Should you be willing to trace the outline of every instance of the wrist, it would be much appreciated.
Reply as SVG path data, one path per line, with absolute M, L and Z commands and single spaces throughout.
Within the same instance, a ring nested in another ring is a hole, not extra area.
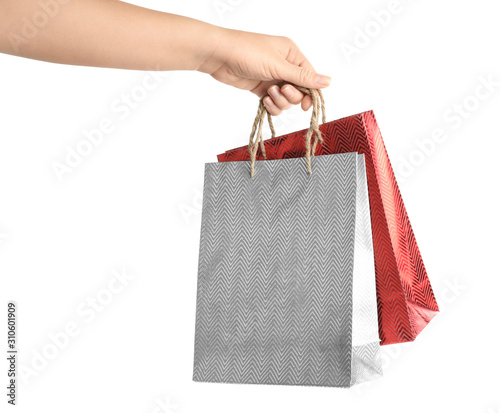
M 211 26 L 200 43 L 200 49 L 198 63 L 196 70 L 200 72 L 210 74 L 217 70 L 221 66 L 222 66 L 227 59 L 227 53 L 226 51 L 229 40 L 228 39 L 234 34 L 235 30 L 228 29 L 213 25 L 209 25 Z
M 162 43 L 162 47 L 165 52 L 161 54 L 162 64 L 160 64 L 161 70 L 188 70 L 205 71 L 204 69 L 213 64 L 216 55 L 216 51 L 223 42 L 225 36 L 226 29 L 198 20 L 183 16 L 163 12 L 162 16 L 164 19 L 161 23 L 158 32 Z

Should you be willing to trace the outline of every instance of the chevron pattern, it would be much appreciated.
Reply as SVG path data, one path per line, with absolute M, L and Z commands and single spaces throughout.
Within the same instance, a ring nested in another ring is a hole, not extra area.
M 366 181 L 366 177 L 360 174 L 359 163 L 363 163 L 363 156 L 349 153 L 312 158 L 313 174 L 306 174 L 305 158 L 256 162 L 255 177 L 250 179 L 250 162 L 231 162 L 206 164 L 205 173 L 197 299 L 194 369 L 193 376 L 194 381 L 330 386 L 347 387 L 380 374 L 380 362 L 376 318 L 370 325 L 353 321 L 353 278 L 357 277 L 354 261 L 355 254 L 373 256 L 370 239 L 355 236 L 355 232 L 364 223 L 359 204 L 359 179 Z M 354 330 L 370 328 L 368 335 L 361 331 L 356 335 L 370 341 L 361 343 L 354 354 L 352 347 Z M 372 269 L 371 278 L 372 292 L 371 303 L 360 307 L 375 309 L 374 273 Z M 369 270 L 361 265 L 358 272 L 370 277 Z M 368 213 L 366 186 L 364 199 L 365 217 Z
M 373 112 L 369 111 L 324 124 L 320 127 L 325 139 L 324 144 L 318 147 L 317 155 L 335 154 L 357 152 L 365 156 L 370 205 L 375 262 L 378 309 L 379 333 L 382 345 L 412 341 L 439 311 L 438 307 L 391 165 L 384 143 Z M 303 157 L 305 153 L 304 138 L 306 130 L 293 133 L 265 141 L 267 159 L 283 159 Z M 219 162 L 248 160 L 247 146 L 228 151 L 218 156 Z M 262 159 L 259 151 L 257 159 Z

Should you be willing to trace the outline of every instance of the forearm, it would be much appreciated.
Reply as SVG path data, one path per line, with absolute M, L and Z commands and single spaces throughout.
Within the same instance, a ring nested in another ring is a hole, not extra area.
M 49 3 L 59 5 L 51 17 L 39 6 L 45 0 L 0 0 L 0 52 L 41 60 L 59 63 L 78 65 L 143 70 L 196 70 L 217 46 L 224 29 L 197 20 L 143 8 L 116 0 L 70 0 L 63 3 L 56 0 Z M 33 23 L 34 31 L 26 30 L 26 22 Z M 46 23 L 39 17 L 43 14 L 47 16 Z
M 330 77 L 318 74 L 294 42 L 289 38 L 221 28 L 210 24 L 189 18 L 147 9 L 116 0 L 0 0 L 0 52 L 40 60 L 65 64 L 140 70 L 197 70 L 209 74 L 216 80 L 238 88 L 251 91 L 264 99 L 263 103 L 270 114 L 277 115 L 292 104 L 301 103 L 303 110 L 309 109 L 312 103 L 311 98 L 290 85 L 280 85 L 283 81 L 307 88 L 324 88 L 330 84 Z

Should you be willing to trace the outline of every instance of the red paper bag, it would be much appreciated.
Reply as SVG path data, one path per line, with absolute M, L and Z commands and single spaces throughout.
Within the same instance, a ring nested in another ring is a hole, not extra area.
M 355 152 L 365 155 L 370 204 L 375 262 L 378 308 L 379 334 L 382 345 L 412 341 L 438 312 L 438 307 L 397 183 L 382 137 L 373 112 L 370 111 L 322 124 L 320 128 L 325 142 L 317 148 L 316 155 L 320 155 Z M 264 142 L 268 160 L 302 157 L 305 155 L 304 137 L 307 129 L 270 139 Z M 249 160 L 248 146 L 228 151 L 217 156 L 220 162 Z M 261 160 L 262 156 L 259 149 L 256 159 Z

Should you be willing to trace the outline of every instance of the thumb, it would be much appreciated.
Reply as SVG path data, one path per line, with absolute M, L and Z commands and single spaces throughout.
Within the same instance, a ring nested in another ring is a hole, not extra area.
M 298 66 L 285 61 L 278 67 L 277 74 L 282 80 L 293 83 L 298 86 L 315 89 L 328 87 L 332 79 L 328 76 L 319 74 L 312 70 L 305 67 Z

